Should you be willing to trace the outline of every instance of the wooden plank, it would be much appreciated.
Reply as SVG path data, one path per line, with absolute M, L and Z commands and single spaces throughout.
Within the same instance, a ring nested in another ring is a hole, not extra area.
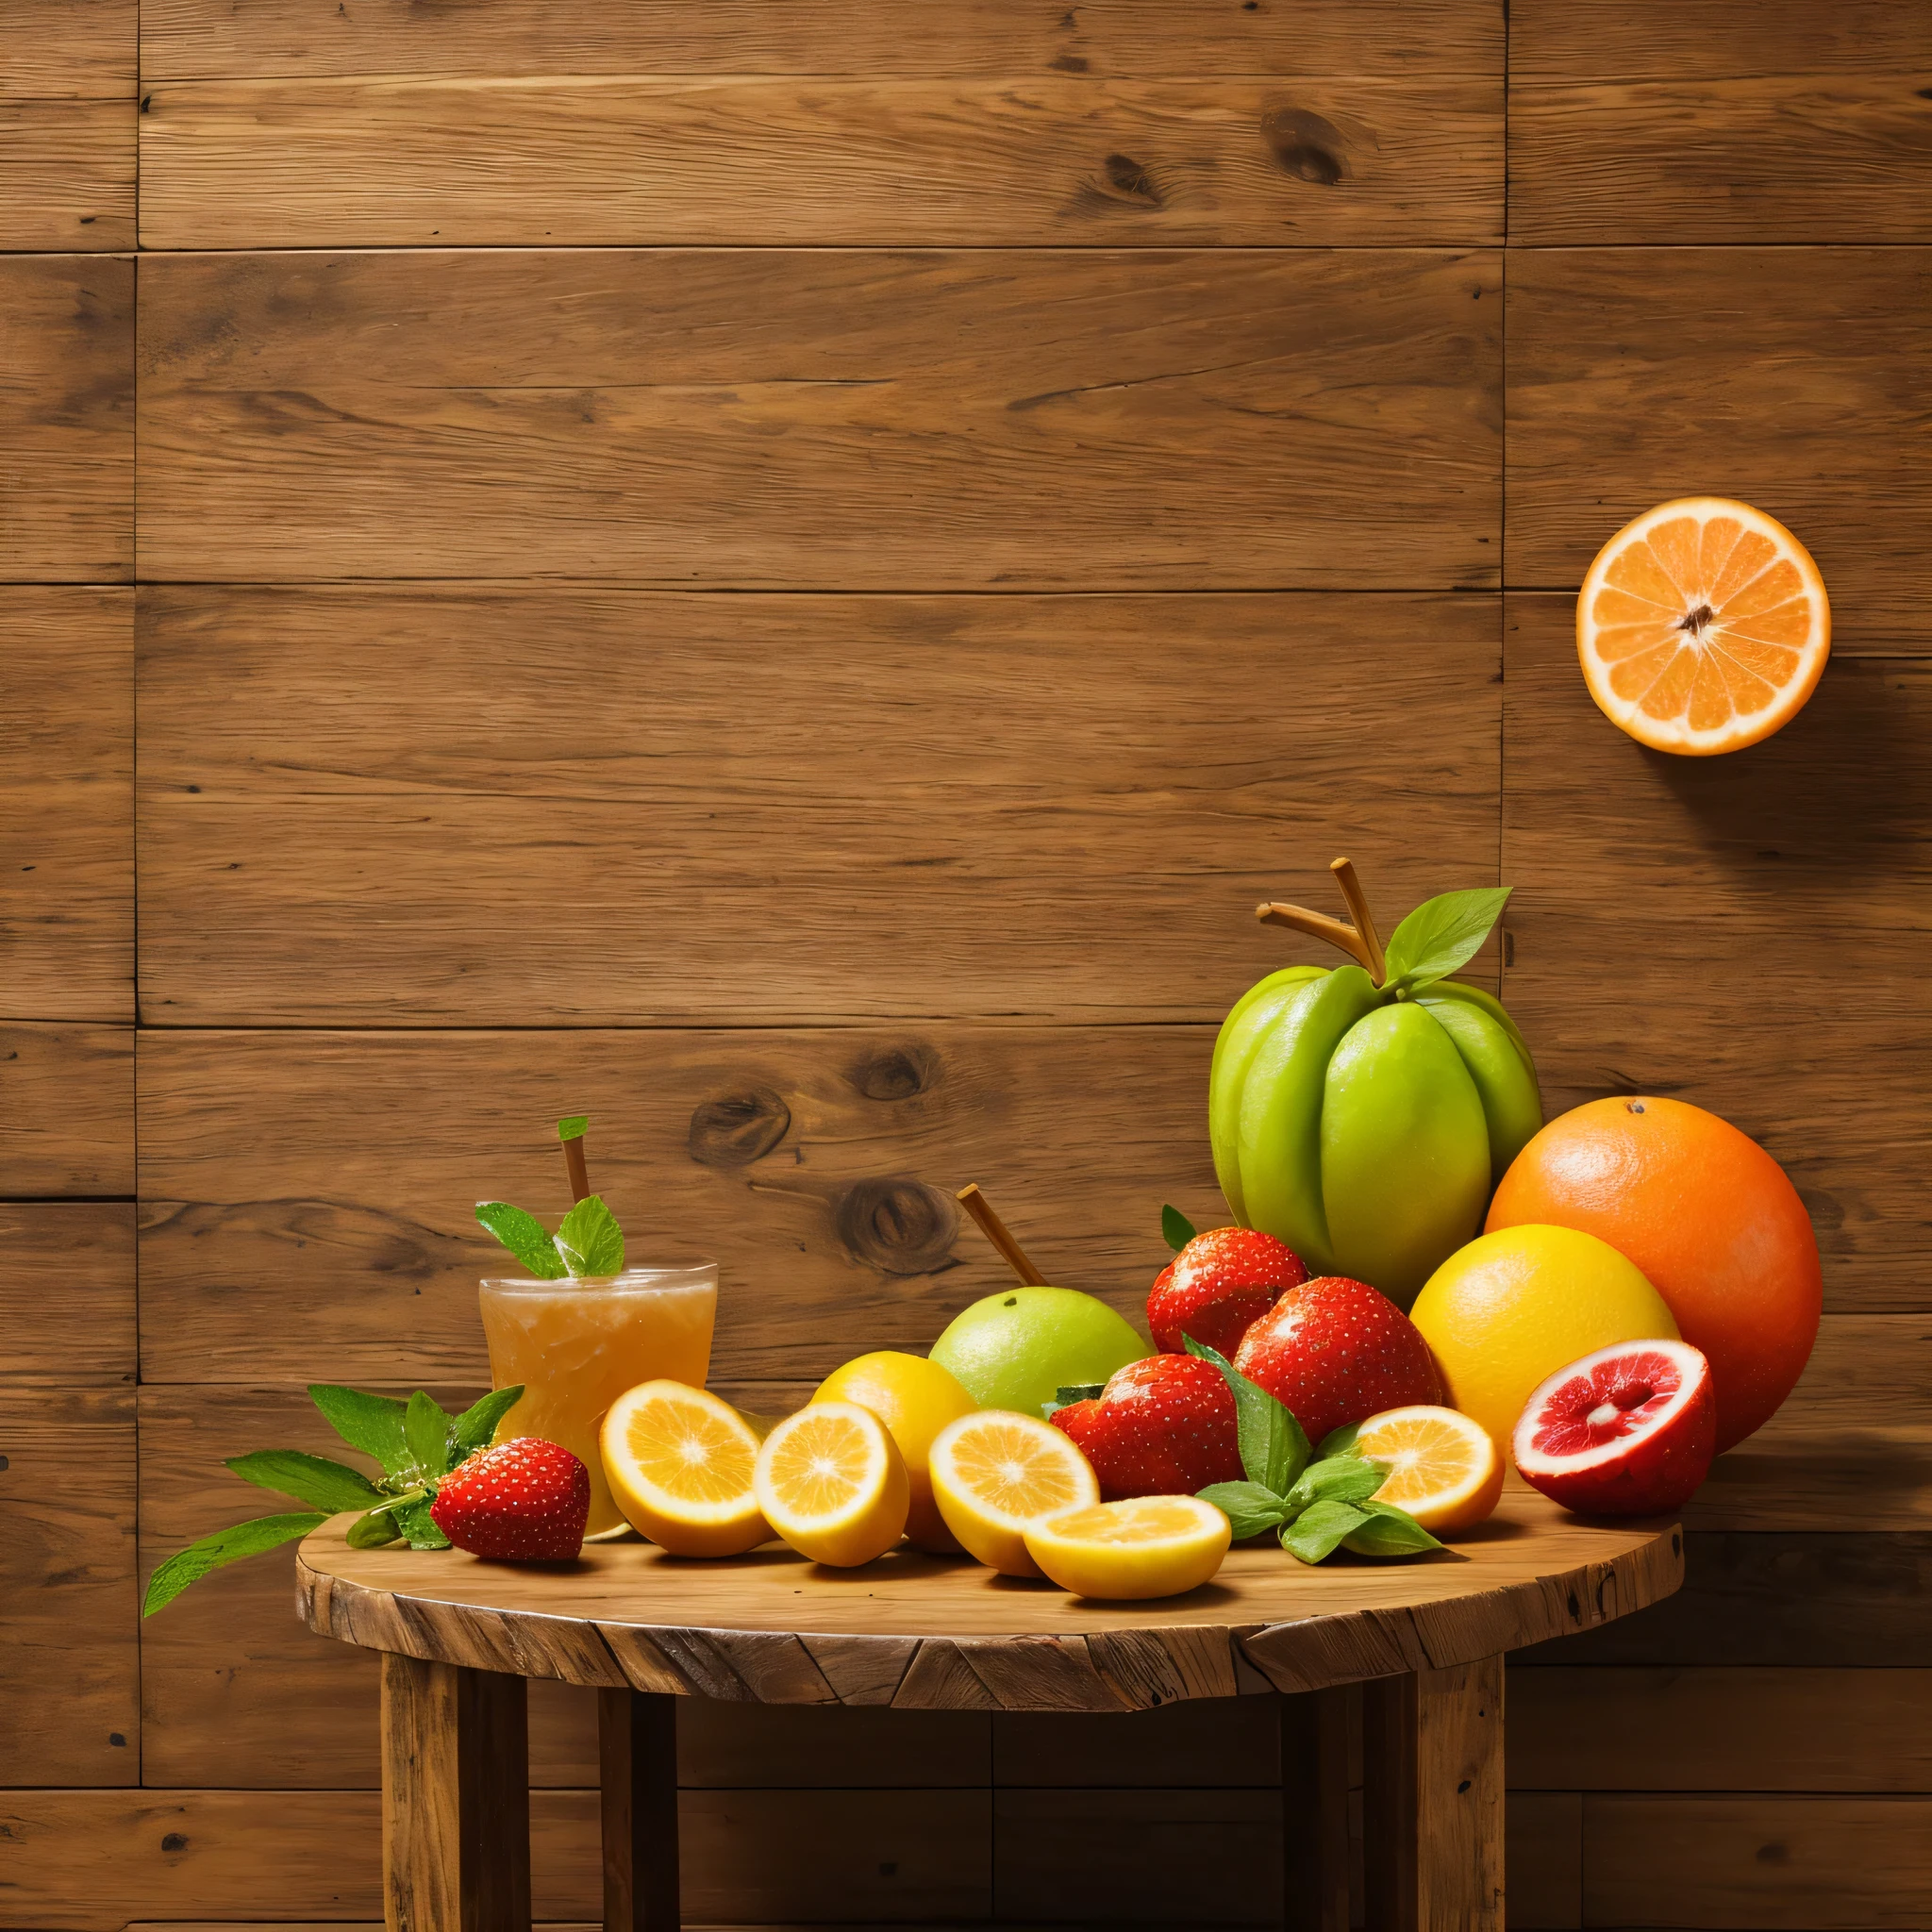
M 461 1673 L 452 1667 L 389 1654 L 381 1657 L 381 1729 L 383 1753 L 381 1823 L 385 1924 L 389 1932 L 467 1932 L 474 1921 L 476 1886 L 463 1814 L 463 1752 L 458 1694 Z
M 1591 1795 L 1584 1797 L 1584 1923 L 1601 1926 L 1753 1928 L 1753 1932 L 1836 1932 L 1836 1928 L 1907 1927 L 1922 1920 L 1932 1871 L 1932 1803 L 1926 1798 L 1752 1796 L 1714 1797 Z
M 126 590 L 24 586 L 0 589 L 0 620 L 8 643 L 0 664 L 0 946 L 6 947 L 5 1012 L 22 1018 L 131 1021 L 134 1017 L 133 729 L 133 595 Z
M 166 256 L 143 263 L 140 462 L 143 576 L 283 580 L 336 575 L 577 576 L 703 588 L 1484 588 L 1497 581 L 1500 261 L 1493 253 L 1038 250 L 920 253 L 757 249 Z
M 1932 813 L 1932 663 L 1837 658 L 1805 712 L 1782 732 L 1740 757 L 1696 760 L 1648 754 L 1607 724 L 1587 695 L 1575 662 L 1571 597 L 1514 596 L 1507 601 L 1503 879 L 1512 885 L 1506 996 L 1535 1050 L 1550 1111 L 1607 1092 L 1667 1092 L 1715 1109 L 1764 1143 L 1792 1174 L 1819 1233 L 1828 1306 L 1837 1310 L 1924 1308 L 1932 1239 L 1922 1207 L 1922 1145 L 1932 1129 L 1932 1026 L 1919 995 L 1922 911 L 1932 879 L 1927 845 L 1906 832 Z M 1740 1026 L 1734 989 L 1748 986 L 1750 1024 Z
M 1355 850 L 1385 924 L 1429 892 L 1494 876 L 1499 610 L 1491 598 L 1307 596 L 711 597 L 604 591 L 394 588 L 144 589 L 140 612 L 143 1010 L 169 1023 L 758 1021 L 949 1012 L 1216 1021 L 1242 987 L 1289 958 L 1329 949 L 1253 922 L 1257 899 L 1324 891 L 1334 852 Z M 498 916 L 541 874 L 551 916 L 524 923 Z M 774 891 L 784 893 L 785 972 L 772 971 Z
M 0 103 L 0 248 L 80 251 L 133 248 L 136 242 L 136 109 L 132 101 Z
M 0 1021 L 0 1197 L 131 1196 L 134 1191 L 134 1046 L 131 1027 Z
M 0 1275 L 0 1334 L 7 1336 L 5 1357 L 0 1359 L 0 1385 L 71 1385 L 134 1382 L 137 1352 L 135 1292 L 135 1209 L 132 1203 L 34 1203 L 0 1205 L 0 1248 L 8 1261 Z
M 1502 239 L 1503 129 L 1501 77 L 1438 84 L 1334 76 L 1284 87 L 1277 78 L 1109 80 L 1057 75 L 1025 80 L 563 78 L 549 80 L 264 80 L 151 84 L 140 120 L 143 242 L 147 247 L 765 244 L 806 245 L 1416 245 L 1497 242 Z
M 1461 1932 L 1461 1927 L 1501 1932 L 1504 1922 L 1504 1666 L 1498 1656 L 1444 1670 L 1419 1672 L 1419 1740 L 1416 1758 L 1418 1924 L 1424 1932 Z
M 682 1922 L 678 1850 L 677 1733 L 679 1699 L 666 1695 L 647 1695 L 626 1689 L 598 1690 L 604 1932 L 677 1932 Z
M 1576 586 L 1600 545 L 1629 518 L 1669 497 L 1718 491 L 1755 503 L 1790 525 L 1816 558 L 1833 599 L 1838 648 L 1924 651 L 1932 640 L 1932 618 L 1915 588 L 1921 532 L 1932 508 L 1932 460 L 1912 426 L 1924 404 L 1919 376 L 1932 344 L 1932 249 L 1847 247 L 1804 256 L 1769 248 L 1522 251 L 1509 265 L 1508 538 L 1511 580 L 1527 587 Z M 1831 810 L 1814 799 L 1815 823 L 1831 824 Z
M 132 1391 L 95 1391 L 0 1388 L 0 1601 L 7 1606 L 7 1641 L 0 1645 L 0 1709 L 7 1711 L 6 1750 L 0 1757 L 0 1782 L 6 1785 L 131 1786 L 140 1775 L 139 1682 L 135 1630 L 135 1415 Z M 8 1859 L 0 1856 L 0 1913 L 16 1923 L 8 1901 Z
M 1265 1696 L 1194 1699 L 1130 1714 L 999 1712 L 991 1715 L 992 1781 L 1001 1788 L 1273 1789 L 1280 1782 L 1278 1711 Z
M 676 7 L 607 8 L 591 0 L 561 0 L 536 9 L 518 0 L 475 0 L 457 19 L 429 8 L 345 8 L 319 13 L 303 0 L 257 0 L 242 12 L 217 0 L 146 0 L 142 18 L 143 68 L 150 78 L 274 75 L 414 75 L 519 76 L 564 74 L 762 74 L 1021 77 L 1055 73 L 1152 76 L 1264 73 L 1288 77 L 1341 73 L 1415 78 L 1502 73 L 1503 24 L 1495 9 L 1476 1 L 1307 0 L 1291 11 L 1130 0 L 1069 10 L 1058 0 L 980 0 L 893 18 L 860 0 L 793 8 L 764 0 L 729 0 L 700 11 Z
M 9 0 L 0 11 L 0 101 L 131 99 L 136 92 L 138 0 Z
M 1596 1790 L 1913 1792 L 1932 1788 L 1932 1674 L 1925 1669 L 1512 1669 L 1509 1687 L 1509 1776 L 1513 1786 Z
M 1506 1924 L 1516 1928 L 1538 1928 L 1538 1932 L 1574 1932 L 1582 1925 L 1582 1800 L 1578 1793 L 1516 1791 L 1507 1791 L 1505 1811 L 1505 1866 L 1507 1875 Z
M 1349 1834 L 1349 1757 L 1354 1725 L 1349 1722 L 1359 1696 L 1350 1689 L 1335 1689 L 1300 1696 L 1285 1696 L 1277 1702 L 1279 1741 L 1282 1918 L 1285 1932 L 1350 1932 L 1351 1861 Z
M 1666 80 L 1705 74 L 1818 74 L 1843 76 L 1907 72 L 1926 63 L 1924 20 L 1890 0 L 1843 0 L 1825 10 L 1806 0 L 1763 0 L 1744 21 L 1727 0 L 1645 0 L 1610 8 L 1576 9 L 1554 0 L 1515 0 L 1509 25 L 1510 77 L 1513 85 L 1558 83 L 1592 75 L 1608 80 Z
M 8 487 L 0 496 L 0 581 L 104 582 L 127 580 L 132 575 L 134 275 L 132 260 L 70 255 L 0 257 L 0 444 L 8 451 Z

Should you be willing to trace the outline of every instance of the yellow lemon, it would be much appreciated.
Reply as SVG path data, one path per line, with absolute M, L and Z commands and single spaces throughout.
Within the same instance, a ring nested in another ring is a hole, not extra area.
M 1664 1301 L 1635 1265 L 1601 1240 L 1574 1229 L 1526 1224 L 1481 1236 L 1453 1254 L 1424 1285 L 1409 1317 L 1427 1342 L 1444 1377 L 1446 1404 L 1475 1420 L 1497 1443 L 1507 1443 L 1529 1395 L 1554 1372 L 1602 1347 L 1640 1340 L 1678 1338 L 1678 1329 Z
M 1050 1580 L 1077 1594 L 1100 1600 L 1125 1600 L 1173 1596 L 1200 1586 L 1217 1574 L 1232 1540 L 1230 1520 L 1212 1505 L 1187 1495 L 1157 1495 L 1085 1506 L 1056 1514 L 1030 1524 L 1024 1537 L 1028 1553 Z
M 1504 1470 L 1496 1445 L 1487 1430 L 1468 1415 L 1444 1407 L 1418 1404 L 1381 1412 L 1360 1424 L 1352 1454 L 1385 1466 L 1389 1473 L 1374 1499 L 1400 1507 L 1438 1537 L 1452 1535 L 1489 1518 L 1500 1498 Z
M 760 1439 L 731 1407 L 706 1391 L 661 1378 L 641 1384 L 620 1396 L 607 1412 L 599 1433 L 602 1460 L 610 1490 L 625 1517 L 640 1533 L 675 1555 L 717 1557 L 742 1553 L 772 1536 L 756 1502 L 753 1476 Z
M 849 1402 L 815 1403 L 775 1423 L 758 1451 L 753 1481 L 759 1509 L 775 1533 L 799 1553 L 826 1565 L 853 1568 L 875 1558 L 902 1540 L 910 1494 L 905 1463 L 888 1429 L 872 1410 Z
M 981 1410 L 959 1418 L 941 1430 L 931 1445 L 928 1467 L 934 1494 L 946 1526 L 969 1553 L 1002 1574 L 1036 1577 L 1042 1573 L 1025 1547 L 1025 1530 L 1039 1519 L 1100 1500 L 1092 1467 L 1068 1436 L 1041 1418 L 1013 1411 Z
M 917 1548 L 936 1554 L 955 1553 L 961 1547 L 946 1528 L 934 1499 L 927 1467 L 932 1441 L 946 1424 L 978 1407 L 973 1398 L 947 1370 L 925 1358 L 900 1352 L 883 1351 L 862 1356 L 833 1372 L 816 1390 L 811 1402 L 848 1401 L 873 1410 L 888 1427 L 905 1461 L 910 1492 L 906 1536 Z

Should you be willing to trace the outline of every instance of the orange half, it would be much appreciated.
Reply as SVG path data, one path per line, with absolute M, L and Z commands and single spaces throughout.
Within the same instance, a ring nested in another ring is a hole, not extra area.
M 1758 742 L 1787 724 L 1811 696 L 1829 655 L 1830 615 L 1825 588 L 1812 557 L 1783 525 L 1748 505 L 1711 496 L 1666 502 L 1624 527 L 1603 547 L 1584 580 L 1577 606 L 1577 646 L 1584 677 L 1596 705 L 1621 728 L 1653 749 L 1692 757 L 1729 752 Z
M 1481 1424 L 1462 1413 L 1438 1406 L 1417 1405 L 1381 1412 L 1361 1424 L 1352 1454 L 1385 1466 L 1390 1473 L 1374 1497 L 1407 1510 L 1424 1528 L 1439 1536 L 1452 1535 L 1486 1519 L 1498 1504 L 1504 1473 L 1494 1442 Z

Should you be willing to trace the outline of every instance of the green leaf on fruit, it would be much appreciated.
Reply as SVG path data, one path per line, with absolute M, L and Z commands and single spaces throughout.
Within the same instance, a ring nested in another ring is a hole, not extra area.
M 1385 988 L 1411 993 L 1456 972 L 1477 953 L 1500 916 L 1512 889 L 1495 888 L 1450 892 L 1429 899 L 1410 912 L 1397 927 L 1387 944 Z
M 1438 1540 L 1407 1512 L 1392 1505 L 1369 1503 L 1359 1506 L 1365 1520 L 1344 1538 L 1345 1546 L 1354 1553 L 1374 1557 L 1392 1557 L 1418 1554 L 1443 1547 Z
M 442 1550 L 452 1546 L 449 1539 L 435 1524 L 430 1515 L 431 1501 L 425 1496 L 415 1500 L 397 1504 L 392 1512 L 402 1535 L 414 1550 Z
M 1317 1460 L 1324 1460 L 1332 1457 L 1355 1455 L 1360 1432 L 1360 1423 L 1344 1425 L 1330 1432 L 1317 1447 L 1315 1454 Z
M 1170 1204 L 1163 1206 L 1161 1212 L 1161 1225 L 1163 1237 L 1172 1251 L 1177 1254 L 1196 1238 L 1197 1230 L 1187 1217 Z
M 557 1243 L 535 1218 L 526 1211 L 502 1201 L 478 1203 L 475 1209 L 475 1219 L 537 1278 L 548 1280 L 562 1278 L 570 1272 Z
M 600 1195 L 592 1194 L 575 1204 L 557 1232 L 556 1245 L 574 1277 L 603 1277 L 617 1274 L 624 1266 L 625 1241 L 618 1222 Z
M 412 1465 L 404 1426 L 406 1405 L 397 1399 L 331 1385 L 310 1385 L 307 1392 L 336 1433 L 349 1445 L 375 1457 L 390 1475 L 408 1474 Z
M 1366 1522 L 1366 1512 L 1356 1505 L 1336 1500 L 1322 1500 L 1314 1503 L 1283 1527 L 1279 1535 L 1283 1547 L 1304 1563 L 1316 1564 L 1324 1560 Z
M 393 1508 L 384 1507 L 370 1511 L 352 1524 L 346 1534 L 345 1541 L 350 1547 L 358 1549 L 383 1546 L 400 1540 L 402 1532 Z
M 405 1412 L 406 1438 L 414 1467 L 420 1475 L 432 1481 L 447 1473 L 452 1462 L 451 1418 L 430 1395 L 420 1390 L 410 1395 Z
M 587 1130 L 589 1118 L 586 1114 L 562 1118 L 558 1124 L 558 1137 L 560 1141 L 567 1141 L 583 1137 Z
M 142 1617 L 152 1615 L 206 1574 L 239 1559 L 266 1551 L 307 1535 L 327 1520 L 327 1512 L 302 1512 L 271 1516 L 237 1524 L 196 1541 L 166 1559 L 152 1574 L 142 1603 Z
M 471 1454 L 490 1445 L 502 1420 L 525 1392 L 522 1384 L 487 1393 L 456 1419 L 450 1429 L 451 1440 L 459 1457 Z
M 266 1450 L 226 1459 L 225 1466 L 244 1480 L 333 1514 L 351 1509 L 364 1509 L 381 1501 L 380 1492 L 360 1473 L 330 1459 L 294 1450 Z
M 1323 1500 L 1354 1504 L 1370 1500 L 1388 1478 L 1388 1471 L 1378 1464 L 1355 1457 L 1333 1457 L 1310 1463 L 1283 1499 L 1289 1514 L 1295 1515 Z
M 1081 1401 L 1099 1398 L 1105 1391 L 1105 1384 L 1067 1385 L 1058 1388 L 1054 1399 L 1041 1405 L 1041 1411 L 1043 1418 L 1049 1420 L 1060 1409 Z
M 1234 1540 L 1239 1541 L 1263 1533 L 1282 1524 L 1286 1511 L 1282 1497 L 1256 1482 L 1226 1482 L 1209 1486 L 1198 1493 L 1199 1499 L 1209 1503 L 1229 1518 Z
M 1236 1369 L 1220 1352 L 1185 1335 L 1182 1339 L 1186 1352 L 1214 1364 L 1227 1383 L 1236 1405 L 1238 1450 L 1246 1477 L 1279 1496 L 1285 1495 L 1307 1465 L 1311 1452 L 1308 1441 L 1296 1418 L 1278 1400 Z

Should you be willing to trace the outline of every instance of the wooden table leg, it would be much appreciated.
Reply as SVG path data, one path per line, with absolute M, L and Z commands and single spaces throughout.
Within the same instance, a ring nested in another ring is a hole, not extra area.
M 681 1925 L 678 1854 L 676 1696 L 606 1689 L 599 1693 L 605 1932 L 678 1932 Z
M 1345 1690 L 1329 1690 L 1281 1697 L 1279 1727 L 1283 1849 L 1283 1923 L 1288 1932 L 1349 1932 L 1348 1842 L 1348 1759 Z
M 1366 1932 L 1502 1932 L 1504 1887 L 1503 1658 L 1494 1657 L 1468 1664 L 1372 1681 L 1364 1686 L 1364 1828 Z
M 385 1922 L 390 1932 L 529 1932 L 531 1923 L 525 1684 L 521 1678 L 387 1654 L 382 1657 L 381 1697 Z

